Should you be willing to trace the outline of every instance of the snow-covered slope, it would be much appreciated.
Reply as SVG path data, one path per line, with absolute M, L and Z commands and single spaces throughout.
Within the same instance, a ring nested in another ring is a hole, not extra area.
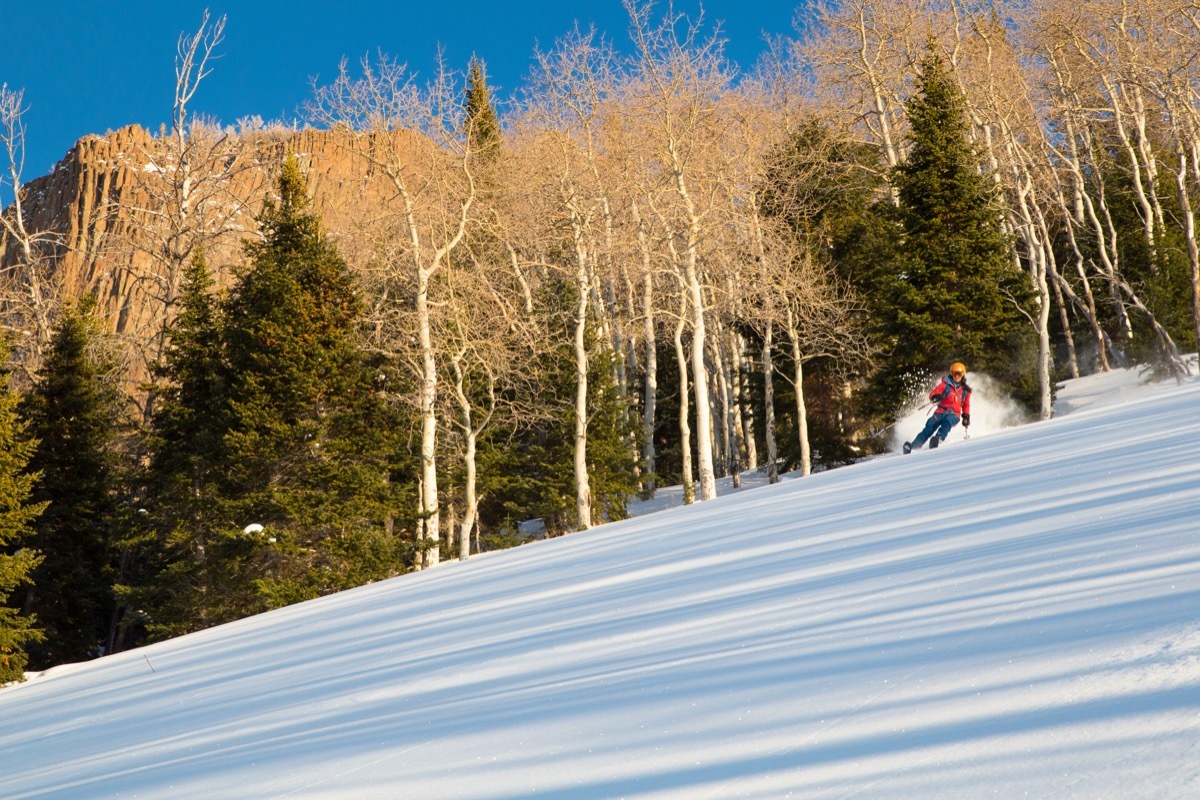
M 1060 396 L 1070 414 L 904 457 L 895 456 L 663 512 L 363 588 L 94 662 L 62 667 L 0 693 L 0 794 L 6 798 L 478 798 L 873 798 L 1200 798 L 1200 381 L 1137 387 L 1136 373 L 1075 381 Z

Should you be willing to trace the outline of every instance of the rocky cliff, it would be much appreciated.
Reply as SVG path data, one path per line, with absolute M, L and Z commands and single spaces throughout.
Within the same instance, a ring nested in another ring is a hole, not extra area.
M 177 291 L 176 262 L 200 244 L 219 281 L 227 281 L 231 267 L 244 261 L 243 243 L 257 235 L 256 216 L 273 184 L 284 155 L 295 154 L 308 178 L 310 193 L 328 231 L 336 236 L 359 217 L 370 170 L 345 147 L 345 135 L 327 131 L 274 131 L 238 136 L 225 131 L 207 131 L 187 142 L 186 163 L 181 167 L 182 143 L 132 126 L 104 136 L 90 136 L 80 140 L 50 174 L 27 183 L 23 213 L 27 230 L 49 235 L 42 262 L 60 300 L 94 292 L 110 328 L 128 346 L 131 380 L 144 379 L 148 352 L 161 331 L 165 309 Z M 12 239 L 0 242 L 0 274 L 20 281 L 22 254 Z

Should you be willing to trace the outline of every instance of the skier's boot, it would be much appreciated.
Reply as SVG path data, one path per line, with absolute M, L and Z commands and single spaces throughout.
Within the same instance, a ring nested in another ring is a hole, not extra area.
M 912 451 L 912 444 L 909 442 L 903 442 L 903 454 L 910 454 Z
M 935 436 L 930 440 L 929 445 L 930 449 L 935 449 L 941 444 L 941 440 L 939 436 Z

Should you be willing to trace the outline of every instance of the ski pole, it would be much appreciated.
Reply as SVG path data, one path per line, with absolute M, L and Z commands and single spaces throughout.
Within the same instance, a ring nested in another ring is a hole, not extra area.
M 881 428 L 877 429 L 876 434 L 878 434 L 888 430 L 896 426 L 901 420 L 895 420 L 894 422 Z M 930 402 L 918 407 L 915 411 L 919 411 L 935 404 L 934 401 L 930 401 Z

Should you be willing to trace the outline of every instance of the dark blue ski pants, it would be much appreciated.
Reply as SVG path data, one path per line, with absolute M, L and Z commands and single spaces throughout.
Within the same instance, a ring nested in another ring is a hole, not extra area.
M 953 427 L 960 422 L 958 415 L 951 411 L 939 411 L 930 416 L 921 432 L 911 441 L 912 449 L 919 449 L 936 433 L 940 440 L 944 441 Z

